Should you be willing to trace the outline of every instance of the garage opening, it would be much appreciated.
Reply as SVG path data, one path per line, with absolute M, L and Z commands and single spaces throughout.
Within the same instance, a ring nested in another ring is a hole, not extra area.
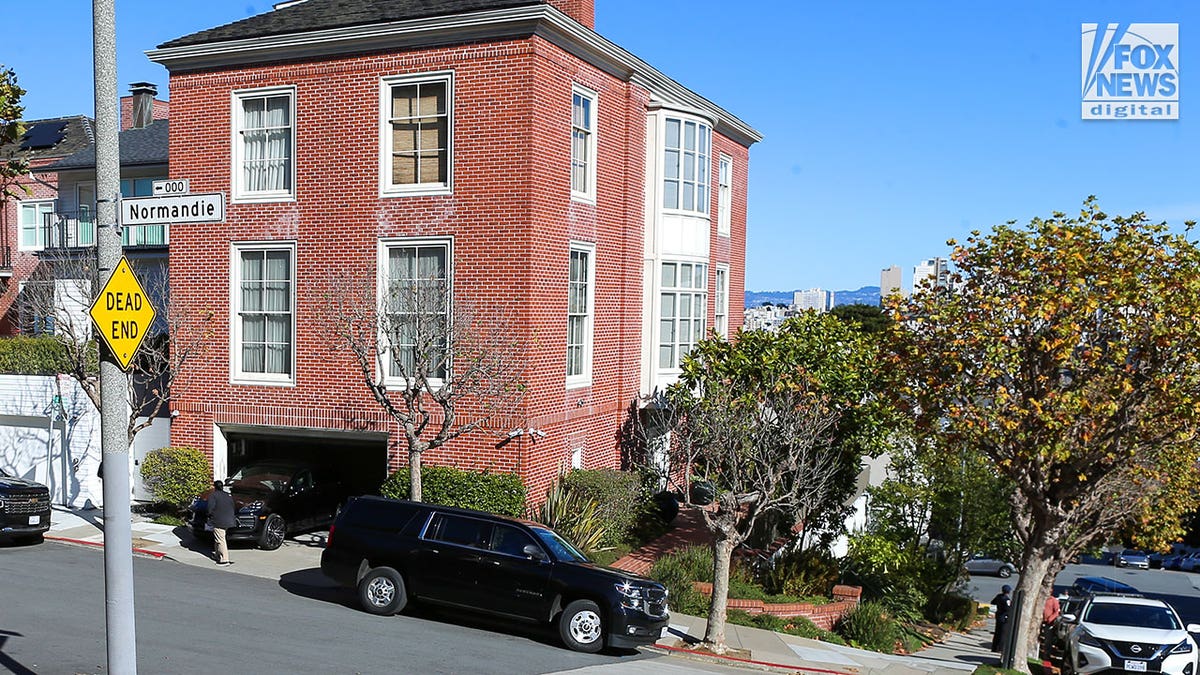
M 227 466 L 228 476 L 247 465 L 272 460 L 289 460 L 300 461 L 331 469 L 353 494 L 377 494 L 387 475 L 387 440 L 384 434 L 356 434 L 335 432 L 264 429 L 242 427 L 235 430 L 224 427 L 227 444 Z

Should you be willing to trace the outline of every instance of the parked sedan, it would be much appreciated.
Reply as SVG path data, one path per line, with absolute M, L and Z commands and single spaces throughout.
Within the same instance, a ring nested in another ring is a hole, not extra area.
M 1016 570 L 1015 566 L 1011 563 L 981 554 L 977 554 L 967 561 L 965 565 L 967 572 L 973 575 L 982 574 L 994 575 L 1004 578 L 1010 577 Z
M 341 482 L 326 469 L 306 463 L 278 460 L 245 466 L 225 482 L 234 500 L 238 525 L 226 531 L 228 540 L 253 540 L 264 550 L 275 550 L 281 546 L 286 536 L 300 531 L 328 527 L 333 521 L 339 507 L 348 496 Z M 189 524 L 196 535 L 204 536 L 208 514 L 206 502 L 211 490 L 193 500 Z
M 1200 551 L 1196 551 L 1186 556 L 1181 559 L 1178 569 L 1182 571 L 1194 572 L 1200 569 Z
M 1116 554 L 1114 561 L 1115 566 L 1120 567 L 1132 567 L 1144 569 L 1149 569 L 1149 558 L 1146 552 L 1139 550 L 1126 549 Z

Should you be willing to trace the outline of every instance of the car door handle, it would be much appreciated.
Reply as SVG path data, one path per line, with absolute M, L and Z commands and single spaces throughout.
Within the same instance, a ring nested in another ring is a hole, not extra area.
M 501 564 L 501 562 L 497 560 L 493 560 L 491 561 L 490 561 L 493 566 L 500 566 Z

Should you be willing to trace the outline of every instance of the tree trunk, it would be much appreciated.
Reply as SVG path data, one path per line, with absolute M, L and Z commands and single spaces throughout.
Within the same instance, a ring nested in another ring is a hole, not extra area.
M 713 564 L 714 564 L 711 602 L 704 641 L 705 645 L 715 653 L 722 654 L 726 652 L 726 618 L 731 560 L 734 545 L 732 540 L 726 537 L 713 539 Z
M 1016 632 L 1014 636 L 1014 658 L 1012 667 L 1024 673 L 1030 673 L 1027 661 L 1030 655 L 1030 646 L 1035 644 L 1040 627 L 1042 606 L 1037 602 L 1042 595 L 1050 565 L 1049 559 L 1051 544 L 1044 541 L 1030 542 L 1023 556 L 1020 580 L 1018 590 L 1023 592 L 1023 601 L 1019 614 L 1010 614 L 1010 621 L 1016 621 Z
M 421 451 L 410 449 L 409 453 L 410 475 L 410 500 L 418 502 L 422 501 L 421 464 Z

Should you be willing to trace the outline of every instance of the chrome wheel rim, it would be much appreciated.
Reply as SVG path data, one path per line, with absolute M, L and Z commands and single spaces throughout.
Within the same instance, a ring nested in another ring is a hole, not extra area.
M 282 519 L 278 517 L 268 518 L 266 525 L 267 531 L 266 541 L 270 547 L 276 547 L 282 544 L 285 536 L 285 525 Z
M 589 644 L 599 639 L 601 635 L 601 621 L 599 615 L 589 610 L 585 610 L 576 613 L 570 618 L 569 631 L 572 638 L 582 644 Z
M 368 600 L 373 606 L 380 607 L 384 607 L 391 603 L 395 596 L 395 585 L 389 580 L 383 577 L 379 577 L 372 580 L 367 586 L 366 591 Z

